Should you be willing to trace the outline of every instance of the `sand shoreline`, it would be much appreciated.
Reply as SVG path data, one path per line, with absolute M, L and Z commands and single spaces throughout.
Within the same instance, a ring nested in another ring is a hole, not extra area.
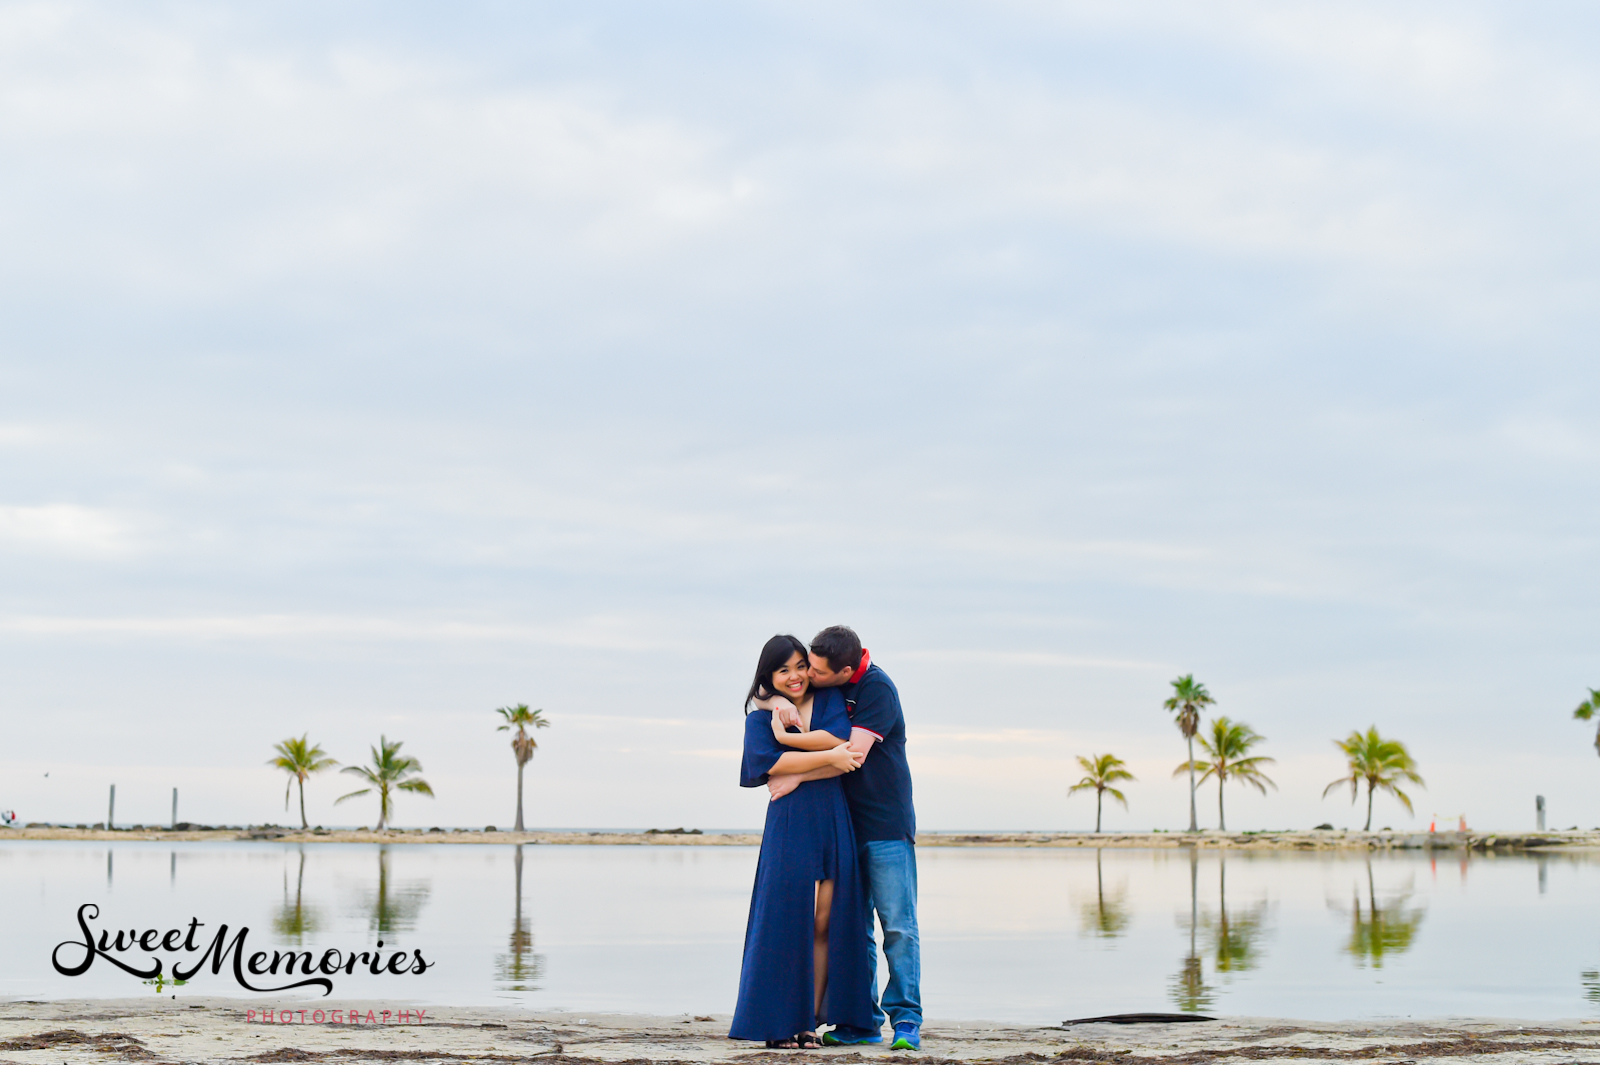
M 1049 832 L 923 833 L 916 840 L 921 847 L 1180 848 L 1264 850 L 1341 850 L 1469 849 L 1486 852 L 1600 848 L 1600 831 L 1526 833 L 1450 832 L 1366 832 L 1336 830 L 1321 831 L 1238 833 L 1203 832 L 1083 833 Z M 173 829 L 136 827 L 115 829 L 42 827 L 0 829 L 0 844 L 7 840 L 120 841 L 277 841 L 287 843 L 417 843 L 466 845 L 501 844 L 685 846 L 754 846 L 760 844 L 760 833 L 697 833 L 672 830 L 649 832 L 577 831 L 485 831 L 398 829 L 380 833 L 369 830 L 303 830 L 269 826 Z
M 727 1015 L 656 1016 L 466 1007 L 425 1007 L 421 1020 L 354 1025 L 277 1020 L 283 1009 L 309 1018 L 332 1003 L 183 996 L 157 999 L 0 1003 L 0 1061 L 14 1065 L 69 1065 L 116 1060 L 158 1063 L 364 1061 L 520 1061 L 594 1063 L 782 1061 L 989 1062 L 1007 1065 L 1038 1062 L 1116 1062 L 1120 1065 L 1176 1065 L 1306 1059 L 1405 1062 L 1438 1059 L 1526 1063 L 1567 1062 L 1600 1056 L 1600 1021 L 1523 1022 L 1497 1020 L 1381 1021 L 1330 1023 L 1254 1018 L 1221 1018 L 1209 1023 L 1145 1025 L 1089 1024 L 1069 1027 L 929 1019 L 922 1054 L 892 1052 L 880 1046 L 803 1053 L 767 1051 L 758 1045 L 726 1039 Z M 338 1007 L 398 1011 L 410 1002 L 342 1003 Z M 265 1008 L 274 1012 L 271 1024 L 245 1017 Z

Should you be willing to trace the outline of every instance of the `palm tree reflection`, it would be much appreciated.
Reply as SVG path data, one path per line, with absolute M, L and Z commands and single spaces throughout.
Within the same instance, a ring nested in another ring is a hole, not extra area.
M 363 908 L 370 913 L 370 929 L 380 936 L 414 928 L 417 916 L 431 893 L 431 883 L 426 880 L 394 882 L 390 871 L 391 855 L 388 846 L 380 845 L 378 849 L 378 880 L 376 890 L 368 895 Z
M 1230 915 L 1226 897 L 1226 856 L 1219 853 L 1219 908 L 1216 914 L 1208 914 L 1203 919 L 1209 938 L 1217 972 L 1242 972 L 1255 968 L 1258 961 L 1256 948 L 1265 931 L 1266 901 L 1262 899 L 1243 910 L 1237 909 Z
M 1219 853 L 1219 905 L 1215 912 L 1201 913 L 1198 906 L 1198 854 L 1190 849 L 1191 907 L 1189 918 L 1189 948 L 1180 970 L 1173 978 L 1170 987 L 1172 998 L 1183 1012 L 1196 1012 L 1214 1005 L 1216 988 L 1205 983 L 1205 969 L 1198 934 L 1204 932 L 1206 943 L 1204 950 L 1211 957 L 1213 973 L 1238 973 L 1254 969 L 1260 962 L 1259 946 L 1267 931 L 1267 901 L 1261 900 L 1244 907 L 1229 908 L 1226 892 L 1226 856 Z
M 534 952 L 534 940 L 530 919 L 524 916 L 522 907 L 523 845 L 518 844 L 514 854 L 515 882 L 515 901 L 513 925 L 508 945 L 508 953 L 496 956 L 496 977 L 502 990 L 533 991 L 540 990 L 536 982 L 542 977 L 545 963 L 545 956 Z
M 280 937 L 299 943 L 306 934 L 317 931 L 320 919 L 316 909 L 303 903 L 303 884 L 306 861 L 306 854 L 303 846 L 298 849 L 298 869 L 293 901 L 290 901 L 286 867 L 284 871 L 283 902 L 273 919 L 273 927 Z
M 1215 1002 L 1214 989 L 1205 983 L 1202 963 L 1198 953 L 1196 937 L 1199 923 L 1198 912 L 1198 857 L 1196 849 L 1191 846 L 1189 852 L 1191 891 L 1191 909 L 1188 922 L 1189 934 L 1189 948 L 1180 970 L 1174 977 L 1170 986 L 1170 992 L 1179 1009 L 1185 1012 L 1198 1012 L 1211 1006 Z
M 1104 938 L 1114 938 L 1123 934 L 1131 919 L 1126 902 L 1126 887 L 1125 883 L 1114 890 L 1109 897 L 1104 887 L 1102 864 L 1103 849 L 1096 848 L 1097 895 L 1094 901 L 1082 904 L 1080 920 L 1082 932 Z
M 1368 890 L 1365 912 L 1358 888 L 1353 894 L 1351 937 L 1344 950 L 1355 957 L 1358 966 L 1382 967 L 1386 955 L 1403 953 L 1411 948 L 1425 911 L 1420 907 L 1407 909 L 1405 905 L 1411 894 L 1407 890 L 1380 907 L 1376 899 L 1371 859 L 1366 863 Z

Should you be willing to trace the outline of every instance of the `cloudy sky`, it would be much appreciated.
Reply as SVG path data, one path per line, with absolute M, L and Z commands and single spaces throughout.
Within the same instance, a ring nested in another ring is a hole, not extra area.
M 1428 782 L 1414 819 L 1380 800 L 1377 824 L 1531 827 L 1534 793 L 1548 795 L 1555 824 L 1600 824 L 1600 759 L 1570 710 L 1600 678 L 1596 641 L 1600 215 L 1600 14 L 1590 5 L 1167 3 L 244 4 L 19 2 L 0 4 L 0 798 L 28 820 L 98 821 L 115 781 L 120 821 L 164 820 L 175 785 L 187 820 L 284 820 L 270 744 L 305 731 L 347 763 L 385 733 L 421 758 L 438 799 L 402 798 L 402 825 L 510 823 L 515 766 L 492 709 L 528 701 L 554 722 L 530 771 L 529 822 L 549 826 L 756 826 L 764 797 L 735 787 L 741 697 L 765 637 L 850 622 L 902 688 L 923 826 L 1086 828 L 1093 802 L 1065 796 L 1077 754 L 1114 750 L 1140 777 L 1113 827 L 1183 827 L 1182 741 L 1160 705 L 1172 676 L 1193 671 L 1228 713 L 1266 734 L 1279 792 L 1230 795 L 1230 828 L 1360 823 L 1345 799 L 1319 796 L 1342 769 L 1330 739 L 1371 723 L 1409 743 Z M 350 779 L 319 778 L 307 793 L 314 823 L 370 821 L 370 804 L 330 805 Z

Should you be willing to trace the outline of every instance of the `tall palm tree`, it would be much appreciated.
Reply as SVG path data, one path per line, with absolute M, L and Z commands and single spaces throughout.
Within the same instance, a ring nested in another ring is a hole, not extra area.
M 1174 694 L 1163 703 L 1164 707 L 1176 714 L 1175 722 L 1188 744 L 1189 764 L 1194 762 L 1194 738 L 1199 730 L 1201 710 L 1204 706 L 1214 705 L 1214 701 L 1202 683 L 1196 683 L 1192 673 L 1170 681 Z M 1196 804 L 1195 798 L 1197 782 L 1191 770 L 1190 777 L 1190 819 L 1189 832 L 1198 831 Z
M 1573 716 L 1579 720 L 1588 721 L 1600 716 L 1600 690 L 1589 688 L 1590 696 L 1575 709 Z M 1600 729 L 1597 729 L 1595 744 L 1598 753 L 1600 751 Z
M 1127 809 L 1127 801 L 1125 795 L 1113 785 L 1122 781 L 1135 781 L 1135 777 L 1124 768 L 1125 763 L 1112 754 L 1103 755 L 1077 756 L 1078 763 L 1088 774 L 1068 790 L 1069 795 L 1082 790 L 1095 790 L 1097 798 L 1096 821 L 1095 833 L 1100 833 L 1103 795 L 1108 792 Z
M 511 707 L 501 707 L 495 711 L 504 718 L 505 723 L 497 727 L 497 731 L 517 730 L 510 743 L 517 763 L 517 807 L 514 831 L 524 832 L 523 803 L 523 784 L 525 764 L 531 759 L 537 747 L 537 743 L 526 731 L 530 727 L 535 729 L 549 727 L 550 722 L 542 717 L 542 710 L 530 710 L 526 704 L 518 704 Z
M 304 806 L 304 782 L 309 775 L 320 772 L 339 764 L 336 760 L 326 756 L 320 745 L 310 745 L 307 733 L 298 738 L 291 737 L 273 746 L 277 755 L 266 764 L 285 771 L 290 777 L 286 789 L 285 806 L 288 810 L 290 794 L 297 781 L 300 789 L 300 809 L 303 830 L 309 827 Z
M 1264 795 L 1268 786 L 1276 788 L 1275 783 L 1261 771 L 1261 766 L 1275 761 L 1272 757 L 1248 754 L 1249 750 L 1264 739 L 1245 723 L 1232 721 L 1224 715 L 1213 720 L 1211 737 L 1200 736 L 1200 744 L 1209 758 L 1205 760 L 1191 760 L 1178 766 L 1173 775 L 1178 776 L 1186 770 L 1191 774 L 1201 772 L 1200 782 L 1215 776 L 1219 786 L 1219 830 L 1226 831 L 1223 801 L 1223 786 L 1230 779 L 1252 786 Z
M 372 767 L 354 766 L 345 767 L 342 772 L 356 775 L 368 782 L 369 786 L 336 799 L 336 805 L 349 799 L 377 791 L 380 802 L 380 814 L 374 831 L 382 831 L 393 813 L 393 792 L 397 790 L 423 794 L 433 797 L 431 786 L 424 780 L 414 775 L 421 772 L 422 767 L 416 758 L 399 754 L 403 741 L 388 742 L 385 736 L 380 736 L 380 746 L 371 748 Z
M 1363 831 L 1370 831 L 1372 817 L 1373 795 L 1376 790 L 1384 790 L 1393 794 L 1409 813 L 1413 812 L 1412 800 L 1398 785 L 1403 782 L 1409 782 L 1425 788 L 1425 783 L 1416 771 L 1416 765 L 1402 742 L 1382 739 L 1375 725 L 1364 734 L 1356 730 L 1343 740 L 1333 741 L 1347 758 L 1348 775 L 1335 780 L 1324 789 L 1323 797 L 1339 786 L 1349 784 L 1353 805 L 1359 794 L 1359 785 L 1364 779 L 1368 787 L 1367 819 Z

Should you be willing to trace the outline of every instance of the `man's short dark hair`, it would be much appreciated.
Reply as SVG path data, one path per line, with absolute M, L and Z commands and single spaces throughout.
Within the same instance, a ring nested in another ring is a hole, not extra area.
M 836 625 L 825 628 L 814 637 L 810 645 L 811 654 L 826 659 L 832 672 L 837 672 L 847 667 L 854 668 L 859 666 L 862 653 L 862 643 L 853 629 L 843 625 Z

